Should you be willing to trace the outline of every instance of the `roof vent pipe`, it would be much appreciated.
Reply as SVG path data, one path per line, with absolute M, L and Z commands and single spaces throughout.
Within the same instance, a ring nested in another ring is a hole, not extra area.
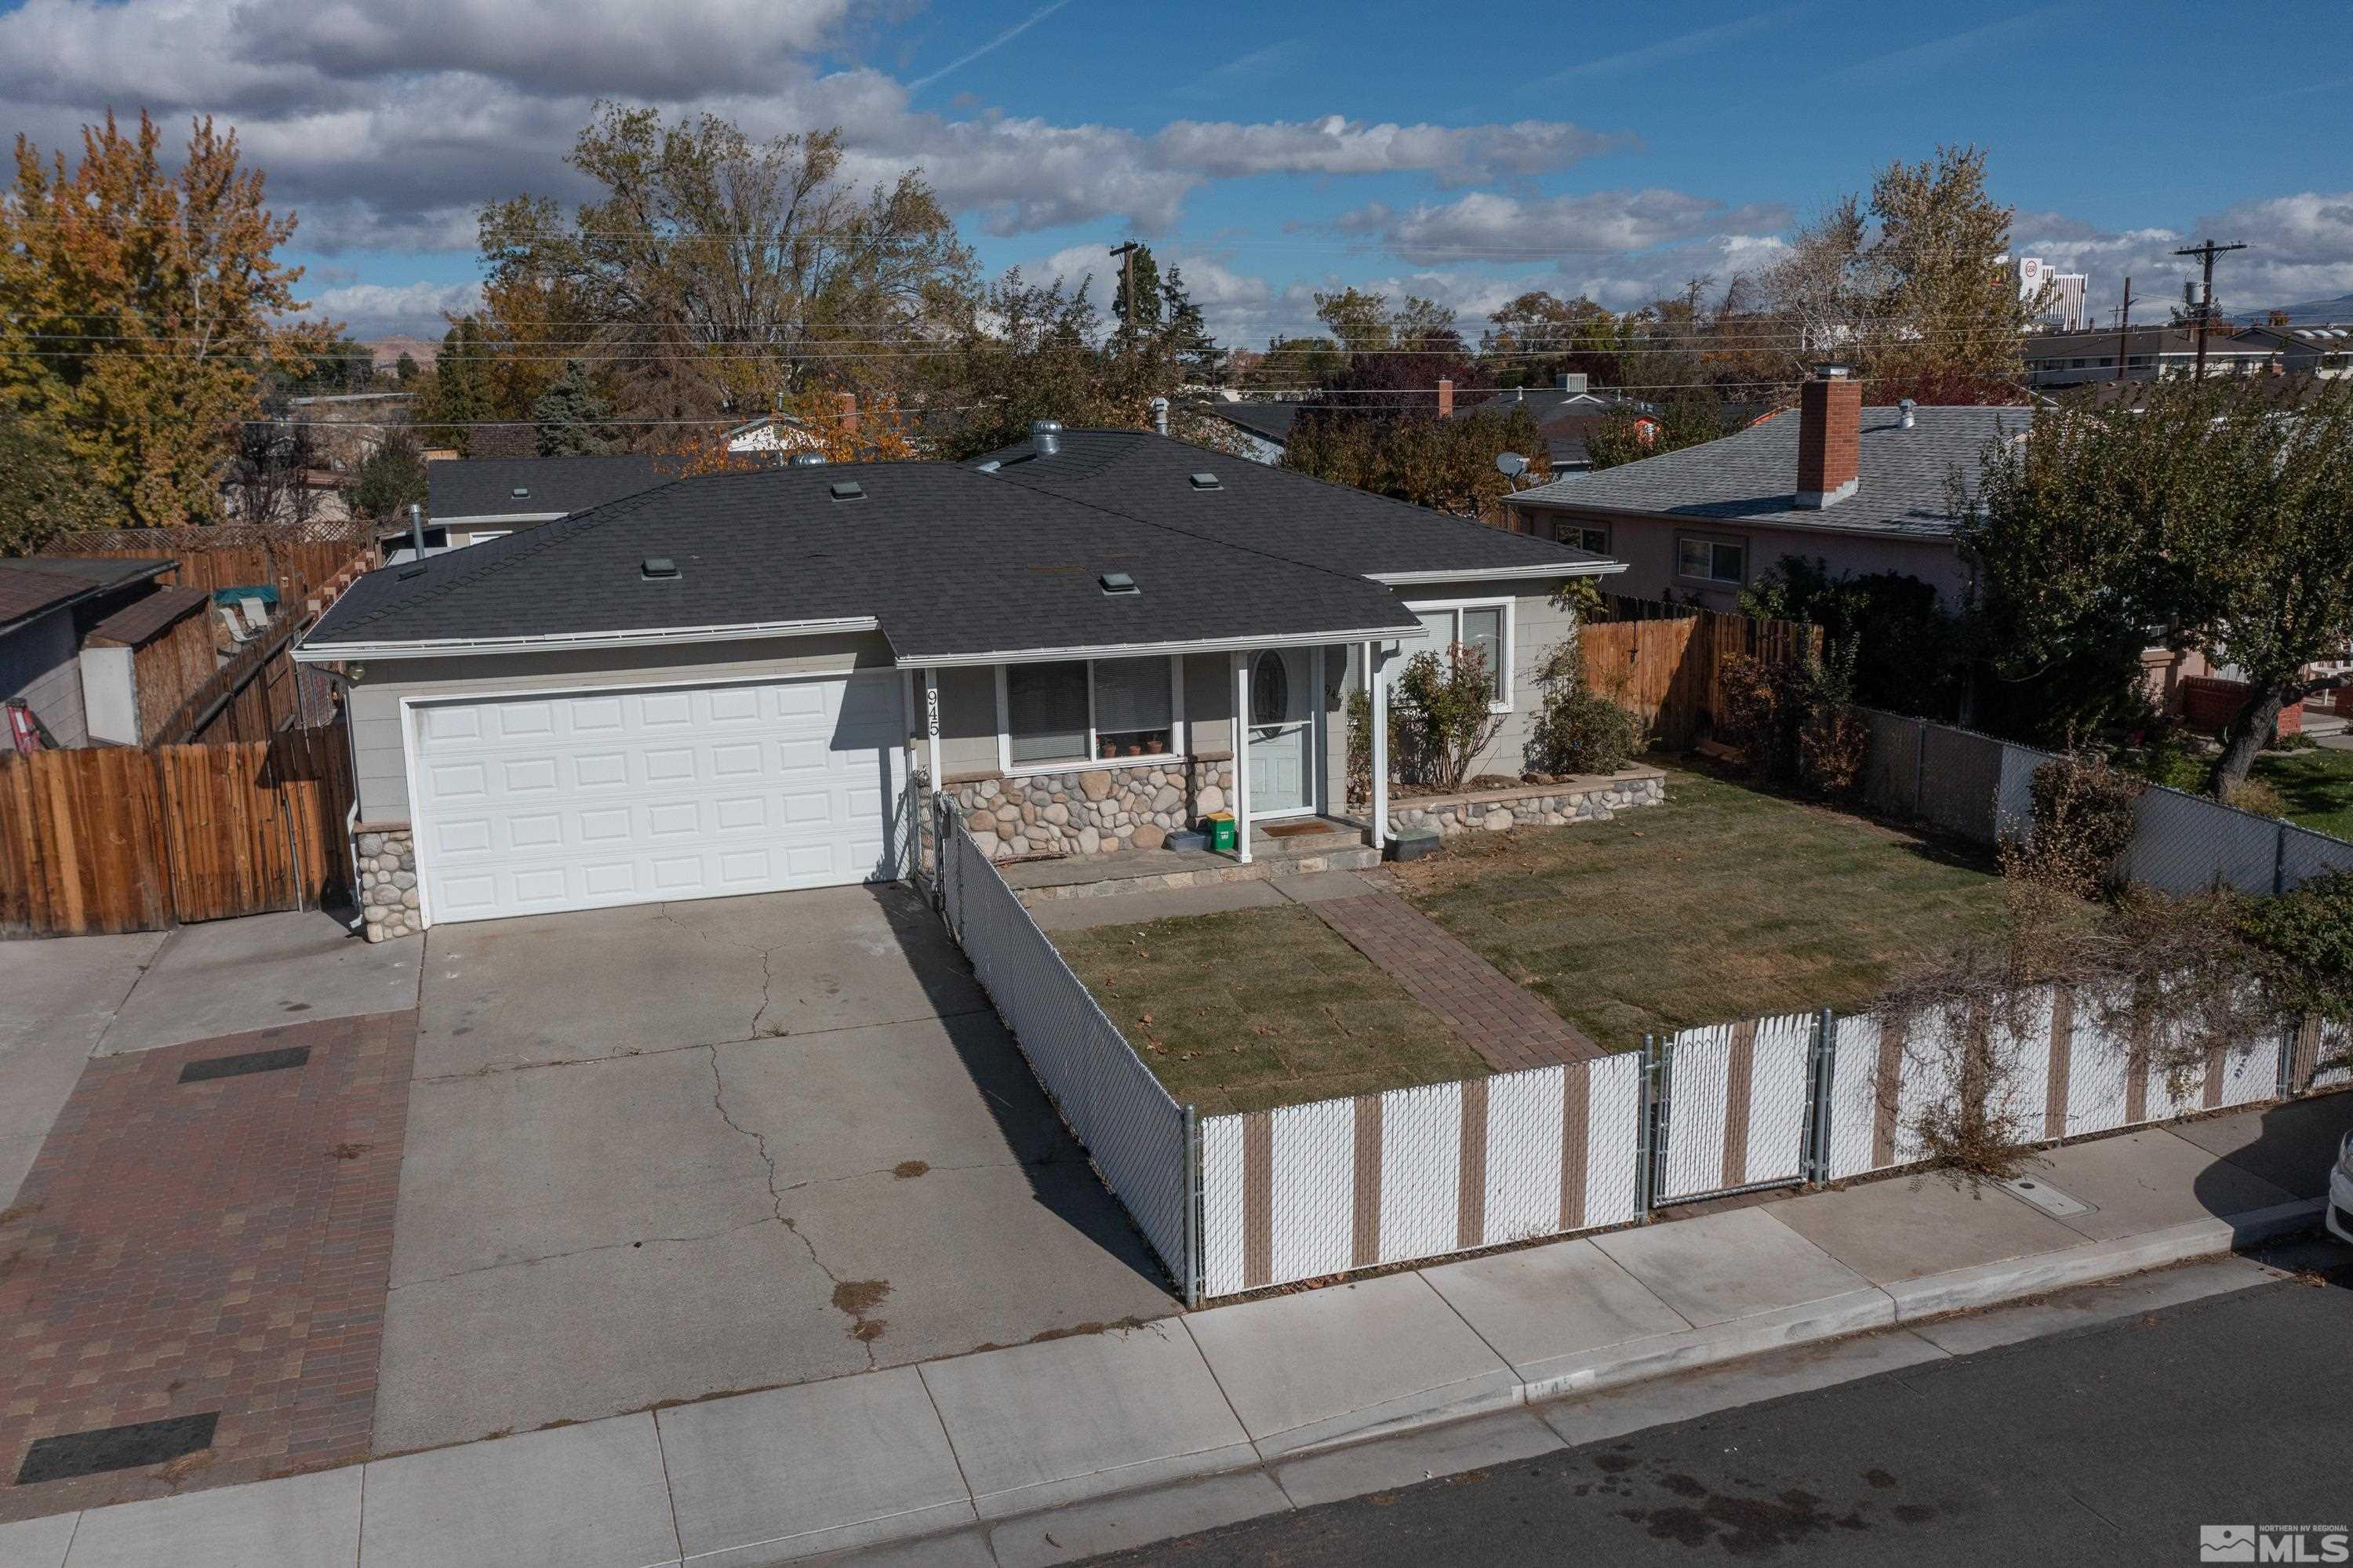
M 1169 400 L 1164 397 L 1155 397 L 1149 402 L 1153 429 L 1156 434 L 1166 438 L 1169 433 Z
M 1903 429 L 1911 429 L 1915 427 L 1916 404 L 1914 399 L 1907 397 L 1899 401 L 1900 424 Z
M 1034 455 L 1040 457 L 1052 456 L 1059 452 L 1062 427 L 1059 421 L 1048 419 L 1035 420 L 1030 427 L 1031 443 Z
M 790 456 L 788 467 L 802 468 L 826 465 L 828 460 L 824 454 L 814 451 L 798 451 Z
M 411 503 L 408 507 L 412 535 L 413 559 L 420 564 L 425 558 L 425 541 L 420 503 Z

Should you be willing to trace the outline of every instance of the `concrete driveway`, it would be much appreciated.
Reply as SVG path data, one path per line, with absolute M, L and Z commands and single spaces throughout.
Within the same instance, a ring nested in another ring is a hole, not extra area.
M 378 1402 L 377 1449 L 394 1451 L 590 1418 L 728 1391 L 816 1380 L 1176 1311 L 1162 1274 L 1068 1137 L 939 924 L 911 891 L 896 887 L 836 889 L 441 927 L 429 934 Z

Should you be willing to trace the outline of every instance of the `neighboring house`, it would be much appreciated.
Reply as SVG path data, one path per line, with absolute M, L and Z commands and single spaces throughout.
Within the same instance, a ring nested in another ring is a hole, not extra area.
M 1481 401 L 1457 406 L 1448 417 L 1460 419 L 1478 411 L 1506 411 L 1514 405 L 1529 411 L 1546 440 L 1552 471 L 1556 476 L 1585 471 L 1591 468 L 1585 438 L 1623 406 L 1647 416 L 1651 406 L 1629 400 L 1607 389 L 1592 390 L 1584 373 L 1563 373 L 1547 387 L 1510 389 Z
M 1244 823 L 1345 810 L 1347 694 L 1372 669 L 1391 679 L 1404 652 L 1461 640 L 1492 652 L 1501 734 L 1477 766 L 1517 773 L 1534 724 L 1545 655 L 1573 632 L 1573 618 L 1551 602 L 1566 579 L 1618 571 L 1605 557 L 1460 520 L 1146 432 L 1043 429 L 1029 442 L 969 463 L 901 462 L 776 468 L 681 480 L 474 549 L 369 574 L 303 637 L 296 658 L 332 669 L 347 688 L 364 855 L 410 851 L 417 883 L 367 913 L 377 935 L 442 922 L 894 878 L 906 863 L 911 763 L 964 802 L 995 853 L 1091 854 L 1159 845 L 1169 832 L 1230 805 Z
M 2280 327 L 2256 326 L 2242 329 L 2237 337 L 2244 344 L 2270 346 L 2283 373 L 2291 376 L 2316 376 L 2325 381 L 2353 377 L 2353 325 L 2313 322 Z
M 1992 436 L 2023 436 L 2031 412 L 2022 408 L 1920 407 L 1862 407 L 1861 384 L 1841 372 L 1804 383 L 1799 408 L 1716 440 L 1524 491 L 1509 498 L 1514 529 L 1624 561 L 1627 573 L 1612 587 L 1628 595 L 1733 609 L 1739 591 L 1787 555 L 1821 559 L 1832 573 L 1901 572 L 1934 585 L 1948 608 L 1959 607 L 1967 581 L 1948 488 L 1953 475 L 1973 483 L 1984 442 Z
M 2045 388 L 2116 380 L 2120 334 L 2114 330 L 2030 334 L 2020 348 L 2029 387 Z M 2125 380 L 2145 381 L 2193 376 L 2197 358 L 2197 334 L 2181 326 L 2133 327 L 2124 334 Z M 2207 376 L 2251 376 L 2270 371 L 2280 361 L 2281 345 L 2258 334 L 2273 329 L 2250 329 L 2234 334 L 2217 332 L 2207 335 Z
M 650 455 L 627 455 L 460 460 L 427 462 L 426 553 L 429 556 L 503 536 L 670 482 Z M 388 563 L 413 556 L 410 531 L 387 525 L 381 539 Z
M 31 557 L 0 560 L 0 699 L 23 702 L 60 748 L 88 746 L 92 738 L 84 694 L 80 652 L 87 636 L 111 616 L 153 591 L 153 579 L 177 564 L 172 559 Z
M 212 617 L 206 613 L 216 596 L 199 588 L 161 588 L 126 605 L 90 628 L 80 649 L 79 661 L 87 726 L 91 742 L 132 746 L 155 744 L 165 739 L 165 725 L 178 714 L 185 701 L 221 666 Z
M 1281 463 L 1302 403 L 1287 401 L 1212 401 L 1203 405 L 1201 411 L 1231 426 L 1245 454 L 1253 461 L 1271 466 Z

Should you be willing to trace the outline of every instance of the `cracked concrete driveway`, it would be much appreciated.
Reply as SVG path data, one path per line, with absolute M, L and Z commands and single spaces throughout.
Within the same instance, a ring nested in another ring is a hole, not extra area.
M 936 920 L 904 887 L 835 889 L 440 927 L 429 936 L 379 1386 L 376 1448 L 392 1452 L 753 1388 L 841 1375 L 1177 1309 L 1159 1270 L 1068 1136 Z

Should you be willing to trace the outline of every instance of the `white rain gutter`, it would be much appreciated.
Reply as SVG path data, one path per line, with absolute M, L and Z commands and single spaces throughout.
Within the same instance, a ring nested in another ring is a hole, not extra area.
M 1384 586 L 1405 586 L 1475 580 L 1607 576 L 1629 570 L 1627 563 L 1609 560 L 1579 563 L 1548 563 L 1540 565 L 1496 567 L 1455 568 L 1370 575 L 1369 580 Z
M 1418 623 L 1412 626 L 1256 635 L 1241 637 L 1092 646 L 1056 646 L 971 653 L 929 654 L 896 658 L 896 667 L 913 669 L 1168 655 L 1190 652 L 1242 652 L 1271 648 L 1315 646 L 1376 640 L 1386 641 L 1411 641 L 1428 636 L 1426 630 Z
M 825 620 L 495 638 L 455 639 L 375 642 L 336 642 L 311 648 L 305 638 L 298 641 L 292 655 L 298 663 L 317 663 L 369 659 L 411 659 L 549 651 L 623 649 L 675 644 L 757 640 L 878 631 L 881 624 L 871 616 Z

